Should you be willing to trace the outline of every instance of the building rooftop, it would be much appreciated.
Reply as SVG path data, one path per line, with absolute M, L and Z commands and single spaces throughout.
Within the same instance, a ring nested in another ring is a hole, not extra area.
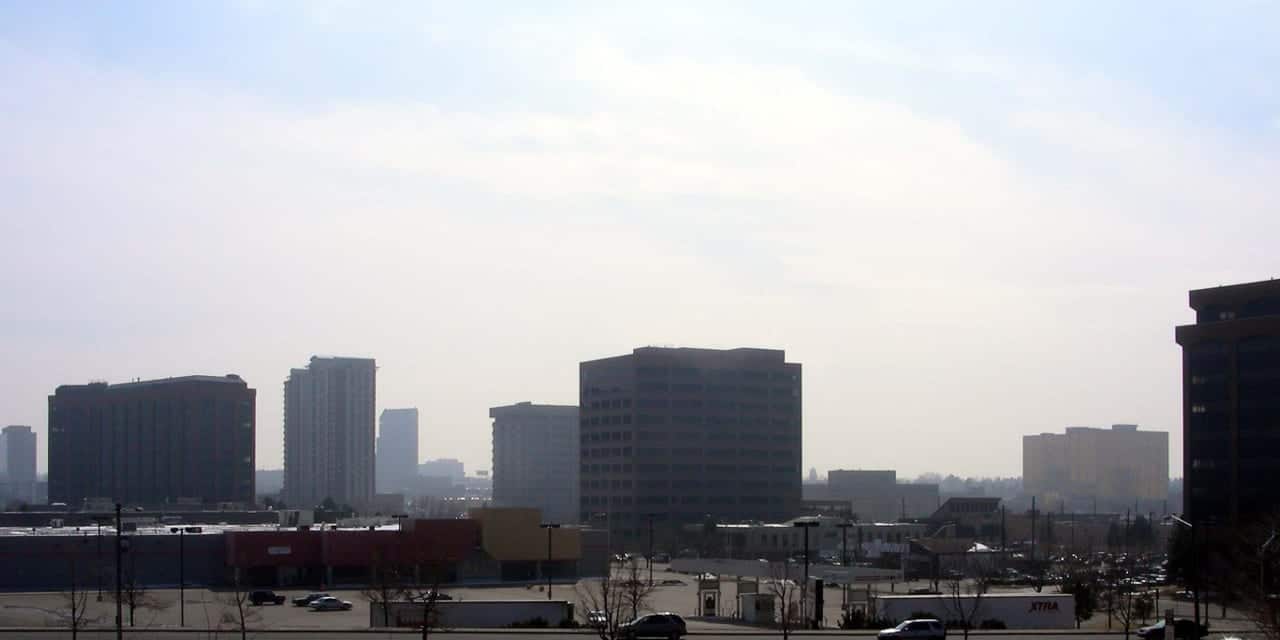
M 204 375 L 191 375 L 148 380 L 136 380 L 131 382 L 111 384 L 104 382 L 93 382 L 83 385 L 61 385 L 56 389 L 100 389 L 104 391 L 109 390 L 124 390 L 175 384 L 200 383 L 217 383 L 241 386 L 247 386 L 246 382 L 238 374 L 228 374 L 224 376 Z

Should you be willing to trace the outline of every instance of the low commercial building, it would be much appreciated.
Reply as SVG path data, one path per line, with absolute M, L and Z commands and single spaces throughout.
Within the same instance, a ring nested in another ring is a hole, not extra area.
M 716 524 L 719 547 L 727 557 L 771 560 L 792 557 L 803 553 L 805 546 L 805 529 L 796 525 L 800 520 L 819 523 L 808 530 L 810 555 L 815 559 L 821 557 L 840 558 L 847 545 L 850 562 L 878 562 L 901 553 L 910 539 L 925 535 L 928 525 L 915 523 L 882 523 L 864 522 L 850 523 L 842 518 L 815 517 L 803 518 L 781 523 L 739 524 Z M 847 531 L 840 527 L 848 522 Z
M 125 520 L 122 534 L 130 540 L 125 566 L 139 583 L 152 587 L 176 587 L 182 574 L 187 585 L 224 586 L 238 582 L 243 586 L 331 588 L 368 586 L 376 568 L 395 567 L 402 576 L 412 576 L 421 584 L 448 584 L 538 580 L 549 574 L 557 578 L 577 577 L 583 553 L 583 532 L 575 528 L 541 529 L 539 512 L 531 509 L 472 508 L 468 518 L 438 519 L 403 519 L 397 524 L 342 529 L 334 525 L 295 526 L 203 524 L 175 519 L 150 524 L 147 517 Z M 26 528 L 0 528 L 0 590 L 63 589 L 73 582 L 88 589 L 114 575 L 114 519 L 106 516 L 86 525 Z M 551 559 L 547 560 L 547 537 L 551 537 Z

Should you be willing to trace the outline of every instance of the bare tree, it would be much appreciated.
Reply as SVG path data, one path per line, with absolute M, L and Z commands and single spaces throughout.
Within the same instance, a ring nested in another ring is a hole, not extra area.
M 629 607 L 625 584 L 617 578 L 611 561 L 609 573 L 601 578 L 581 581 L 575 588 L 579 605 L 586 617 L 586 623 L 596 631 L 601 640 L 616 640 L 619 636 L 619 627 Z
M 770 564 L 771 579 L 768 583 L 768 591 L 778 603 L 778 612 L 777 625 L 782 634 L 784 640 L 788 638 L 802 614 L 798 609 L 799 605 L 798 601 L 799 587 L 790 576 L 790 564 L 786 560 Z
M 140 608 L 146 611 L 158 612 L 168 607 L 170 603 L 161 599 L 147 589 L 145 585 L 138 578 L 135 564 L 131 561 L 129 569 L 122 577 L 121 583 L 120 600 L 123 605 L 128 608 L 130 628 L 136 626 L 136 611 Z M 116 596 L 113 592 L 109 597 L 113 602 Z
M 439 590 L 444 578 L 444 566 L 434 561 L 428 564 L 428 580 L 424 583 L 415 583 L 411 588 L 406 588 L 403 592 L 410 600 L 418 603 L 421 615 L 420 628 L 422 640 L 427 640 L 431 629 L 441 627 L 441 622 L 438 604 L 442 598 L 442 594 Z
M 1122 626 L 1126 640 L 1128 640 L 1133 624 L 1139 619 L 1139 606 L 1126 572 L 1118 568 L 1110 571 L 1106 574 L 1106 588 L 1108 595 L 1106 599 L 1110 614 Z
M 963 572 L 948 580 L 943 601 L 950 620 L 960 625 L 964 639 L 968 640 L 970 631 L 981 618 L 986 609 L 984 599 L 990 585 L 990 573 L 980 566 L 977 570 L 970 572 Z M 967 580 L 965 574 L 972 574 Z
M 63 594 L 64 608 L 55 612 L 56 616 L 66 621 L 71 630 L 71 639 L 76 640 L 80 630 L 100 618 L 88 616 L 88 608 L 89 592 L 81 587 L 78 580 L 77 563 L 73 555 L 69 560 L 69 586 Z
M 234 629 L 239 632 L 241 640 L 246 640 L 248 626 L 252 623 L 261 622 L 261 614 L 250 605 L 249 592 L 243 589 L 237 576 L 233 583 L 233 590 L 220 598 L 223 605 L 223 611 L 221 617 L 221 623 L 230 625 Z
M 402 577 L 399 567 L 387 562 L 380 552 L 375 552 L 371 562 L 370 571 L 370 582 L 366 588 L 361 590 L 361 595 L 373 605 L 381 605 L 383 613 L 383 627 L 392 627 L 390 615 L 391 604 L 405 597 L 407 588 Z
M 640 610 L 649 608 L 649 601 L 656 588 L 652 583 L 648 582 L 642 574 L 638 559 L 633 558 L 628 561 L 626 568 L 620 571 L 621 575 L 614 579 L 621 579 L 622 589 L 622 598 L 630 610 L 631 620 L 638 618 Z

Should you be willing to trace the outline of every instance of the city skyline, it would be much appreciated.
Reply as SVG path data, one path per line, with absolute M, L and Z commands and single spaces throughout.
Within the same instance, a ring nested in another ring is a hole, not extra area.
M 1018 475 L 1021 436 L 1083 424 L 1135 423 L 1170 434 L 1171 469 L 1182 459 L 1179 352 L 1170 327 L 1189 323 L 1186 290 L 1274 277 L 1280 100 L 1271 81 L 1276 7 L 1167 6 L 1158 25 L 1141 6 L 1111 7 L 1104 15 L 1030 3 L 918 8 L 818 3 L 798 17 L 766 4 L 555 9 L 400 6 L 371 11 L 337 4 L 124 5 L 94 13 L 36 2 L 0 6 L 0 73 L 9 99 L 0 104 L 0 186 L 8 198 L 0 222 L 0 296 L 12 310 L 0 342 L 0 422 L 34 426 L 43 470 L 48 440 L 43 399 L 59 384 L 234 372 L 266 390 L 312 353 L 368 354 L 382 365 L 378 407 L 432 407 L 418 459 L 455 456 L 474 468 L 488 467 L 486 408 L 513 398 L 573 404 L 577 362 L 650 344 L 780 348 L 806 366 L 804 468 L 896 468 L 903 474 Z M 258 466 L 280 467 L 283 411 L 279 394 L 266 392 L 258 401 Z M 904 458 L 902 433 L 934 445 Z

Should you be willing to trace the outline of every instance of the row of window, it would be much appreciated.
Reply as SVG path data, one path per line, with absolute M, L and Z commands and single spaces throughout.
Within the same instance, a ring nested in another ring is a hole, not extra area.
M 710 369 L 706 370 L 690 367 L 676 367 L 642 366 L 636 368 L 636 373 L 639 378 L 648 379 L 660 378 L 685 379 L 698 378 L 720 380 L 731 380 L 764 381 L 765 380 L 799 382 L 799 374 L 782 371 L 771 371 L 724 369 Z
M 585 464 L 580 464 L 580 473 L 585 474 L 614 473 L 631 473 L 633 468 L 640 473 L 788 473 L 799 473 L 798 465 L 792 464 L 781 465 L 747 464 L 705 464 L 689 463 L 653 464 Z
M 580 500 L 580 504 L 585 507 L 612 505 L 622 506 L 635 504 L 652 506 L 682 504 L 732 505 L 737 504 L 752 505 L 783 504 L 786 500 L 781 496 L 762 496 L 758 495 L 740 496 L 707 496 L 693 495 L 671 496 L 634 496 L 583 496 Z
M 641 490 L 655 490 L 678 489 L 684 490 L 699 489 L 733 489 L 750 490 L 789 489 L 794 488 L 794 483 L 783 481 L 772 482 L 757 480 L 742 481 L 730 480 L 706 480 L 699 478 L 689 478 L 677 479 L 657 478 L 638 481 L 634 485 Z M 632 489 L 633 483 L 631 479 L 615 480 L 582 480 L 580 484 L 583 491 L 600 490 L 615 490 Z

